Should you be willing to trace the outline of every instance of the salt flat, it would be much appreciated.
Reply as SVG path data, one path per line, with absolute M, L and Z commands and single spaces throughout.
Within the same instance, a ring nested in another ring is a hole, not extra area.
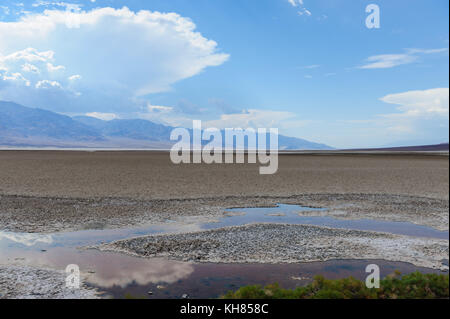
M 274 175 L 259 175 L 259 164 L 191 164 L 173 165 L 167 152 L 129 151 L 0 151 L 0 230 L 15 233 L 53 233 L 95 229 L 135 228 L 150 225 L 170 225 L 181 230 L 176 234 L 164 234 L 160 237 L 144 236 L 133 239 L 128 238 L 96 247 L 150 258 L 159 257 L 198 263 L 295 263 L 337 259 L 383 259 L 443 270 L 449 268 L 441 261 L 448 260 L 448 241 L 379 233 L 312 226 L 268 224 L 243 226 L 202 231 L 200 226 L 226 218 L 226 208 L 274 206 L 280 203 L 324 208 L 319 211 L 302 211 L 297 214 L 304 216 L 328 216 L 344 219 L 365 219 L 408 222 L 448 232 L 449 202 L 449 167 L 448 154 L 432 153 L 342 153 L 330 152 L 281 154 L 279 158 L 279 172 Z M 0 259 L 0 264 L 4 263 L 2 271 L 13 270 L 30 278 L 48 270 L 9 263 Z M 0 283 L 0 290 L 18 297 L 29 296 L 11 276 L 8 282 Z M 44 282 L 35 282 L 36 291 L 47 297 L 58 296 L 54 287 Z M 200 229 L 193 232 L 187 229 Z
M 230 207 L 246 207 L 277 204 L 281 202 L 328 208 L 325 214 L 351 218 L 372 218 L 385 220 L 408 221 L 437 228 L 443 230 L 448 229 L 448 207 L 449 169 L 448 156 L 419 154 L 336 154 L 332 152 L 312 154 L 280 155 L 279 172 L 274 175 L 258 175 L 258 164 L 209 165 L 205 164 L 173 165 L 167 152 L 93 152 L 65 151 L 1 151 L 0 156 L 0 227 L 5 230 L 20 232 L 45 232 L 72 231 L 81 229 L 133 227 L 137 225 L 160 223 L 170 220 L 181 222 L 203 222 L 223 216 L 223 209 Z

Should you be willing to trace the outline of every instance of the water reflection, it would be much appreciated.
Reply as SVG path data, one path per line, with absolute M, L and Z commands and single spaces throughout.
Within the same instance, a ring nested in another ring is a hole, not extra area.
M 77 264 L 89 284 L 106 290 L 118 298 L 129 292 L 145 295 L 150 289 L 155 293 L 151 296 L 165 298 L 176 297 L 183 293 L 189 293 L 192 297 L 203 298 L 216 297 L 230 289 L 235 289 L 242 285 L 255 284 L 282 283 L 286 287 L 293 287 L 300 283 L 298 278 L 310 278 L 319 273 L 324 274 L 328 277 L 365 276 L 365 267 L 368 261 L 333 261 L 317 263 L 286 265 L 257 265 L 195 264 L 154 258 L 147 259 L 130 256 L 124 254 L 81 249 L 77 247 L 99 244 L 127 238 L 155 234 L 188 232 L 261 222 L 319 225 L 340 228 L 382 231 L 417 236 L 443 238 L 448 239 L 448 232 L 441 232 L 430 227 L 416 225 L 411 223 L 390 222 L 371 220 L 344 220 L 323 216 L 299 216 L 299 211 L 307 211 L 313 214 L 324 209 L 304 207 L 293 205 L 280 205 L 276 207 L 232 209 L 226 211 L 223 218 L 214 223 L 200 224 L 196 223 L 184 224 L 175 221 L 162 225 L 126 229 L 86 230 L 68 233 L 46 234 L 35 234 L 0 232 L 0 265 L 16 264 L 64 270 L 68 264 Z M 409 264 L 379 261 L 385 273 L 398 269 L 408 272 L 420 269 Z M 158 283 L 167 285 L 166 289 L 157 288 Z M 426 272 L 433 270 L 421 269 Z
M 189 224 L 172 223 L 161 225 L 152 225 L 144 227 L 116 229 L 92 230 L 84 230 L 72 232 L 48 234 L 28 233 L 13 233 L 0 231 L 0 252 L 4 249 L 13 247 L 20 248 L 20 245 L 37 249 L 48 249 L 58 247 L 73 247 L 90 246 L 118 240 L 154 234 L 189 232 L 201 230 L 201 225 L 197 224 Z
M 43 244 L 47 244 L 49 245 L 53 243 L 53 237 L 52 235 L 40 234 L 22 233 L 0 232 L 0 243 L 4 240 L 6 240 L 26 246 L 30 247 L 41 243 Z
M 312 208 L 295 205 L 289 205 L 281 204 L 275 207 L 242 208 L 228 209 L 225 214 L 226 217 L 214 225 L 206 225 L 206 228 L 214 228 L 228 226 L 235 226 L 258 222 L 298 224 L 322 226 L 347 229 L 369 231 L 385 232 L 395 234 L 411 236 L 422 237 L 445 239 L 449 238 L 449 231 L 440 231 L 431 227 L 416 224 L 408 222 L 402 222 L 366 219 L 349 220 L 336 218 L 327 216 L 314 216 L 316 213 L 325 210 L 318 208 Z
M 367 275 L 365 269 L 368 264 L 374 263 L 380 266 L 382 278 L 393 273 L 396 269 L 405 274 L 417 271 L 425 273 L 439 273 L 439 271 L 415 266 L 407 263 L 388 262 L 381 260 L 331 260 L 333 261 L 292 264 L 193 264 L 193 273 L 188 276 L 161 289 L 155 283 L 146 285 L 132 284 L 125 287 L 114 286 L 105 290 L 116 298 L 122 298 L 128 294 L 133 296 L 153 299 L 168 298 L 179 298 L 185 293 L 191 298 L 217 298 L 231 290 L 235 290 L 244 285 L 266 285 L 276 283 L 285 288 L 293 288 L 310 283 L 313 277 L 319 274 L 331 279 L 345 278 L 351 276 L 361 280 L 365 279 Z M 151 291 L 152 295 L 147 294 Z
M 136 258 L 120 255 L 103 254 L 98 262 L 103 264 L 99 272 L 88 276 L 88 281 L 97 286 L 104 288 L 120 287 L 125 288 L 131 284 L 143 286 L 147 285 L 151 283 L 156 284 L 172 284 L 180 280 L 188 278 L 194 272 L 194 266 L 190 263 L 178 262 L 159 259 L 150 259 Z
M 162 259 L 148 259 L 135 257 L 117 253 L 103 252 L 95 250 L 79 250 L 72 248 L 54 248 L 47 251 L 38 251 L 34 250 L 25 252 L 20 249 L 11 249 L 6 252 L 4 251 L 0 260 L 0 264 L 17 264 L 45 268 L 49 268 L 64 271 L 67 265 L 71 264 L 75 264 L 79 266 L 82 273 L 88 282 L 98 287 L 105 288 L 119 287 L 124 288 L 132 284 L 139 285 L 147 285 L 153 283 L 160 283 L 171 284 L 190 276 L 194 270 L 194 266 L 190 263 L 174 261 Z

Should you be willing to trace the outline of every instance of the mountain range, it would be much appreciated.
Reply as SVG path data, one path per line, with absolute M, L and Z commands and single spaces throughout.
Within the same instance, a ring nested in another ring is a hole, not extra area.
M 45 147 L 68 148 L 107 148 L 140 149 L 169 149 L 175 142 L 170 140 L 170 134 L 174 127 L 164 125 L 141 119 L 117 119 L 108 121 L 86 116 L 76 116 L 72 117 L 37 108 L 26 107 L 13 102 L 0 101 L 0 146 L 7 147 Z M 315 143 L 302 139 L 279 135 L 279 148 L 283 150 L 329 150 L 334 148 L 324 144 Z

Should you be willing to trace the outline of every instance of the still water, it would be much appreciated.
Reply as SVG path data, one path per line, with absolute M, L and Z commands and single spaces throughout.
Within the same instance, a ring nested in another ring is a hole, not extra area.
M 38 266 L 62 270 L 69 264 L 77 264 L 87 277 L 86 284 L 99 288 L 109 296 L 120 298 L 130 295 L 135 297 L 156 298 L 180 298 L 184 293 L 193 298 L 215 298 L 230 290 L 234 290 L 244 285 L 255 284 L 265 285 L 277 282 L 283 287 L 292 288 L 310 282 L 315 275 L 321 274 L 331 279 L 351 276 L 362 279 L 366 276 L 365 267 L 372 262 L 380 265 L 382 277 L 396 270 L 407 273 L 419 270 L 426 273 L 440 271 L 417 267 L 411 264 L 398 262 L 357 260 L 335 260 L 331 261 L 293 264 L 199 264 L 156 258 L 147 259 L 129 256 L 123 254 L 81 249 L 79 247 L 99 244 L 121 239 L 153 234 L 174 233 L 241 225 L 258 222 L 303 224 L 362 230 L 380 231 L 398 234 L 448 239 L 448 232 L 442 232 L 429 227 L 403 222 L 391 222 L 371 220 L 342 220 L 329 217 L 315 216 L 298 216 L 299 211 L 306 210 L 311 214 L 322 209 L 281 204 L 276 207 L 264 208 L 238 208 L 225 210 L 224 217 L 214 223 L 185 225 L 181 226 L 177 224 L 154 225 L 146 227 L 111 230 L 87 230 L 67 233 L 37 234 L 0 232 L 0 264 L 14 264 Z

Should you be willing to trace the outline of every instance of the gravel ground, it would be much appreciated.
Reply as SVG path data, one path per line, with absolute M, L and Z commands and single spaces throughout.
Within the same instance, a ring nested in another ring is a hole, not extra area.
M 332 259 L 380 259 L 413 263 L 418 266 L 445 270 L 449 268 L 443 264 L 442 260 L 449 258 L 449 245 L 447 240 L 426 239 L 372 232 L 335 229 L 323 227 L 281 224 L 254 224 L 244 226 L 223 228 L 215 230 L 204 231 L 181 234 L 149 236 L 120 241 L 95 247 L 105 251 L 116 251 L 144 257 L 164 257 L 184 261 L 220 263 L 293 263 L 317 261 L 324 261 Z
M 145 199 L 206 198 L 221 196 L 285 196 L 301 194 L 324 193 L 330 194 L 363 193 L 399 194 L 449 199 L 449 157 L 438 155 L 405 154 L 341 155 L 332 153 L 301 155 L 279 155 L 279 171 L 274 175 L 259 175 L 259 164 L 191 164 L 175 165 L 170 161 L 169 153 L 147 152 L 86 152 L 42 151 L 0 151 L 0 194 L 63 198 L 94 198 L 111 197 Z
M 77 289 L 70 289 L 65 287 L 65 282 L 66 274 L 61 271 L 42 269 L 25 266 L 0 266 L 0 299 L 95 299 L 99 298 L 95 290 L 84 287 Z
M 407 221 L 436 228 L 442 230 L 448 230 L 449 214 L 449 200 L 414 196 L 379 194 L 306 194 L 290 196 L 234 196 L 209 198 L 160 200 L 143 200 L 119 198 L 100 198 L 96 199 L 70 198 L 29 197 L 6 195 L 0 195 L 0 229 L 11 232 L 48 233 L 89 229 L 128 228 L 132 227 L 164 223 L 169 220 L 185 223 L 195 223 L 210 222 L 224 216 L 224 210 L 233 207 L 273 206 L 278 203 L 295 204 L 314 207 L 323 207 L 328 209 L 322 212 L 316 211 L 312 212 L 304 211 L 299 214 L 326 215 L 341 218 L 355 219 L 366 218 L 393 221 Z

